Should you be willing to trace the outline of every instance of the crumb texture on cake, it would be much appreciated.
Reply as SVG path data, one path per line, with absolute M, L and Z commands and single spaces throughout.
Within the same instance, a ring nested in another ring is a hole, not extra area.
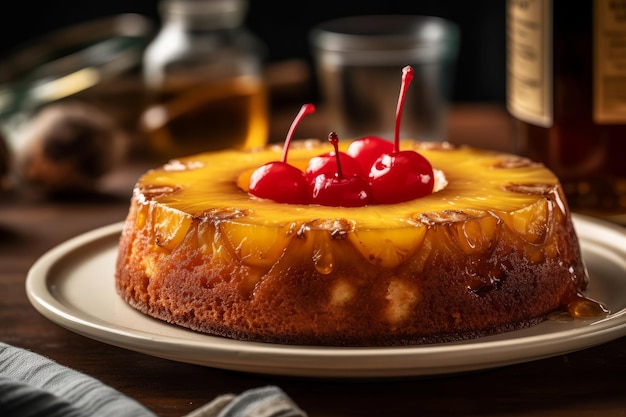
M 174 161 L 145 173 L 136 185 L 120 240 L 115 276 L 117 292 L 133 307 L 155 318 L 204 333 L 243 340 L 288 344 L 350 346 L 394 346 L 458 340 L 532 326 L 584 293 L 588 280 L 571 216 L 557 178 L 542 165 L 517 156 L 468 148 L 406 141 L 402 147 L 418 149 L 445 175 L 446 186 L 429 196 L 398 204 L 348 208 L 287 205 L 250 197 L 246 191 L 246 174 L 264 162 L 279 159 L 280 151 L 271 147 L 252 152 L 226 151 L 196 155 Z M 291 149 L 291 162 L 296 164 L 329 150 L 324 143 L 303 142 Z

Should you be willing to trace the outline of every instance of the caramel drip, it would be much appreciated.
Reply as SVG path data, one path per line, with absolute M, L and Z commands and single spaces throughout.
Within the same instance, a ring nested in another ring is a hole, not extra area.
M 599 302 L 581 295 L 580 295 L 567 305 L 567 311 L 573 318 L 582 319 L 602 318 L 607 316 L 611 312 L 606 307 Z
M 610 311 L 600 302 L 579 294 L 565 306 L 563 310 L 555 312 L 549 315 L 548 319 L 552 320 L 569 321 L 577 319 L 600 319 L 609 315 Z
M 315 268 L 320 274 L 327 275 L 331 273 L 334 269 L 335 259 L 332 250 L 331 246 L 326 242 L 324 242 L 316 248 L 313 254 L 313 260 Z

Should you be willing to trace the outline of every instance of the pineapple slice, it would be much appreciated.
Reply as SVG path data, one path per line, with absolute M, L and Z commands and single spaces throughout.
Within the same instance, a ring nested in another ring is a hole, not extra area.
M 158 209 L 151 210 L 152 224 L 159 239 L 154 245 L 172 251 L 190 230 L 192 221 L 199 222 L 205 219 L 218 224 L 219 229 L 212 237 L 211 248 L 227 247 L 233 257 L 247 265 L 269 269 L 283 256 L 297 233 L 302 238 L 316 233 L 315 246 L 310 251 L 313 263 L 332 269 L 334 241 L 346 238 L 365 261 L 384 268 L 394 268 L 405 262 L 417 252 L 429 234 L 434 235 L 437 224 L 455 224 L 446 230 L 447 239 L 468 255 L 481 253 L 489 249 L 503 228 L 525 242 L 533 244 L 545 241 L 550 231 L 545 229 L 546 219 L 556 211 L 565 216 L 566 204 L 559 192 L 558 179 L 541 165 L 516 156 L 442 144 L 427 144 L 407 140 L 402 142 L 402 149 L 413 149 L 422 153 L 445 178 L 440 188 L 430 195 L 403 203 L 352 208 L 341 208 L 311 205 L 280 204 L 251 196 L 246 192 L 250 173 L 263 163 L 280 159 L 281 149 L 277 146 L 246 152 L 231 150 L 201 154 L 174 160 L 160 168 L 149 171 L 139 181 L 137 190 L 144 204 L 158 204 Z M 329 144 L 314 140 L 293 142 L 289 162 L 304 169 L 311 157 L 331 150 Z
M 244 264 L 252 266 L 269 267 L 273 265 L 280 257 L 291 239 L 294 235 L 293 224 L 289 223 L 275 227 L 259 227 L 253 223 L 229 221 L 220 223 L 220 229 L 233 250 Z
M 160 247 L 170 250 L 170 251 L 179 246 L 182 242 L 190 228 L 192 223 L 192 218 L 179 211 L 163 205 L 152 205 L 152 211 L 153 225 L 155 232 L 156 240 L 156 244 Z

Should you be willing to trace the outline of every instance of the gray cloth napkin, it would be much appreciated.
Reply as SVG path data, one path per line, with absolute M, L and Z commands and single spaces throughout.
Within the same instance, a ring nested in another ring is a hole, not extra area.
M 87 375 L 71 369 L 35 353 L 0 342 L 0 417 L 159 417 L 131 398 Z M 230 393 L 219 396 L 212 401 L 184 417 L 304 417 L 308 416 L 279 388 L 272 385 L 251 389 L 237 395 Z

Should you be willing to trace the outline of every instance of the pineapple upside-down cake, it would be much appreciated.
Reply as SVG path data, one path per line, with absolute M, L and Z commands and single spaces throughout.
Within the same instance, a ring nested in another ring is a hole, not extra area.
M 323 346 L 395 346 L 454 341 L 513 330 L 537 324 L 553 312 L 575 310 L 584 299 L 588 278 L 571 215 L 558 178 L 543 165 L 515 155 L 441 143 L 404 140 L 387 141 L 370 136 L 339 144 L 338 135 L 332 131 L 328 141 L 310 140 L 291 141 L 294 124 L 284 145 L 251 150 L 223 150 L 178 158 L 145 173 L 137 182 L 120 240 L 115 276 L 117 293 L 130 305 L 149 316 L 207 334 L 248 341 Z M 304 105 L 298 118 L 314 110 L 312 105 Z

